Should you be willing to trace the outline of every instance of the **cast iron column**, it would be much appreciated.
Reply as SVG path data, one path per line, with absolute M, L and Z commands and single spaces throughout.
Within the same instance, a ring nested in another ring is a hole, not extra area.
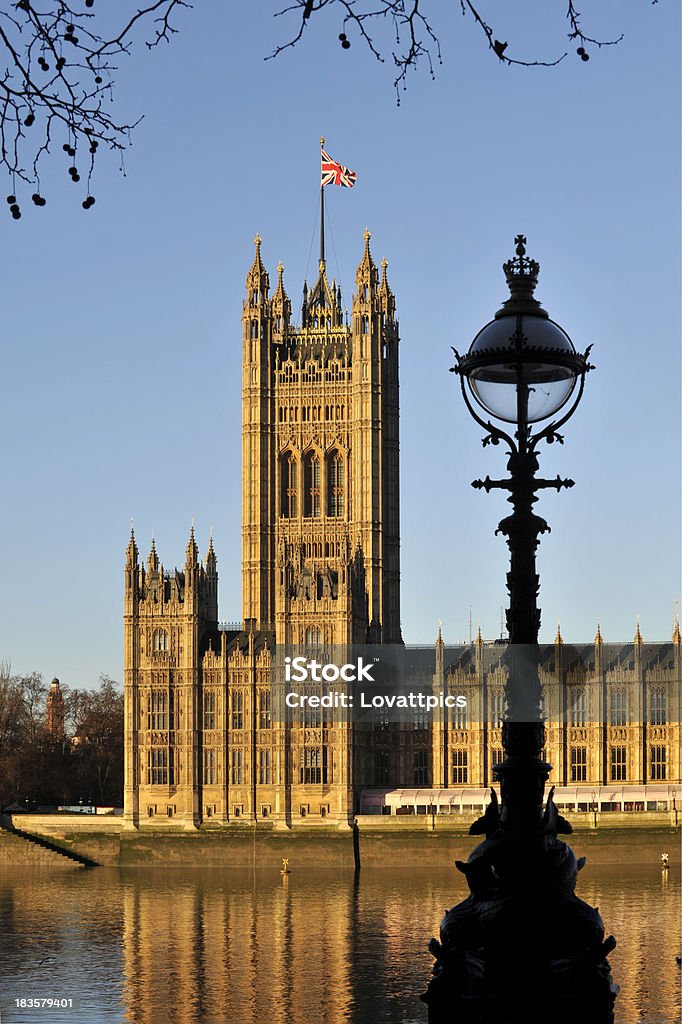
M 550 530 L 546 522 L 532 511 L 540 489 L 573 487 L 573 480 L 536 478 L 538 441 L 564 442 L 557 430 L 573 413 L 582 395 L 589 351 L 579 357 L 566 334 L 549 319 L 532 295 L 540 265 L 525 258 L 525 238 L 517 236 L 517 258 L 504 265 L 512 296 L 492 322 L 478 334 L 466 357 L 455 352 L 465 403 L 477 422 L 489 432 L 482 444 L 508 444 L 507 479 L 473 481 L 475 488 L 508 490 L 513 512 L 498 524 L 510 550 L 509 591 L 506 708 L 502 732 L 504 760 L 492 769 L 501 789 L 501 809 L 494 789 L 485 815 L 473 824 L 469 833 L 487 837 L 458 868 L 466 875 L 471 896 L 445 914 L 438 940 L 432 939 L 429 947 L 436 961 L 425 999 L 431 1024 L 613 1024 L 613 1005 L 618 988 L 612 985 L 607 955 L 616 944 L 612 936 L 605 940 L 600 914 L 574 895 L 578 872 L 585 863 L 556 835 L 573 831 L 569 823 L 557 813 L 551 790 L 543 809 L 544 786 L 552 766 L 541 758 L 545 742 L 539 674 L 539 585 L 535 557 L 540 535 Z M 484 385 L 510 385 L 516 398 L 516 411 L 499 417 L 517 425 L 513 436 L 480 418 L 466 394 L 465 379 L 479 404 L 497 416 Z M 531 424 L 544 416 L 531 414 L 530 404 L 540 391 L 549 395 L 553 384 L 565 389 L 546 417 L 566 404 L 579 378 L 578 394 L 568 412 L 535 435 Z

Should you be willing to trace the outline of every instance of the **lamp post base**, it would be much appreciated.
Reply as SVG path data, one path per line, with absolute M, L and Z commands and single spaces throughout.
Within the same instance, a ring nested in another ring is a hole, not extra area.
M 617 987 L 613 984 L 607 957 L 616 944 L 612 935 L 604 940 L 604 926 L 598 911 L 574 895 L 577 876 L 586 859 L 577 860 L 572 849 L 556 837 L 557 831 L 570 831 L 570 825 L 558 815 L 550 793 L 543 818 L 533 830 L 509 830 L 500 820 L 495 793 L 485 816 L 472 826 L 472 834 L 485 831 L 487 837 L 471 854 L 466 864 L 457 861 L 457 867 L 466 874 L 471 896 L 445 914 L 440 931 L 440 942 L 432 938 L 429 947 L 436 960 L 427 992 L 421 997 L 429 1006 L 429 1024 L 548 1024 L 613 1024 Z

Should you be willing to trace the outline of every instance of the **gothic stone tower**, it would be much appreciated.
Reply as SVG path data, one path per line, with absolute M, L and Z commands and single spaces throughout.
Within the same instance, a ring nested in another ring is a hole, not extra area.
M 184 569 L 166 572 L 160 563 L 153 540 L 146 568 L 138 563 L 138 548 L 132 531 L 126 554 L 124 613 L 125 766 L 124 811 L 127 823 L 137 826 L 145 821 L 157 827 L 164 824 L 192 827 L 201 821 L 202 752 L 201 707 L 202 688 L 201 669 L 203 657 L 217 629 L 217 579 L 216 560 L 211 541 L 204 565 L 199 562 L 193 527 L 187 545 Z
M 243 614 L 244 626 L 273 632 L 277 644 L 340 645 L 371 642 L 400 643 L 399 548 L 398 333 L 393 294 L 388 284 L 385 259 L 380 276 L 371 254 L 366 230 L 364 252 L 357 271 L 350 326 L 344 323 L 340 288 L 327 280 L 325 261 L 320 259 L 318 280 L 310 292 L 304 284 L 301 327 L 291 324 L 291 303 L 284 289 L 282 264 L 272 298 L 257 236 L 255 258 L 246 280 L 247 296 L 243 306 L 242 408 L 243 412 Z
M 275 714 L 271 686 L 273 644 L 342 647 L 352 643 L 400 643 L 398 469 L 398 327 L 384 260 L 381 275 L 371 258 L 368 233 L 357 274 L 351 325 L 344 323 L 340 289 L 328 282 L 323 259 L 314 289 L 304 291 L 301 326 L 293 326 L 280 264 L 276 289 L 271 297 L 258 239 L 243 309 L 243 481 L 243 631 L 218 628 L 216 559 L 212 544 L 202 566 L 192 530 L 182 571 L 164 572 L 153 544 L 145 569 L 132 534 L 125 557 L 125 818 L 130 825 L 157 828 L 271 819 L 275 825 L 349 823 L 355 810 L 357 791 L 367 783 L 354 752 L 359 741 L 350 723 L 310 709 L 283 723 Z

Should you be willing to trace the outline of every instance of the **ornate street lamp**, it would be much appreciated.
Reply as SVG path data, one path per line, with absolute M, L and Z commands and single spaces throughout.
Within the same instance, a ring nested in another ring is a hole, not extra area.
M 475 338 L 465 356 L 454 351 L 464 399 L 470 414 L 486 432 L 482 445 L 508 445 L 508 479 L 473 481 L 475 488 L 508 490 L 513 513 L 498 523 L 510 549 L 507 668 L 506 711 L 502 731 L 504 760 L 492 768 L 501 790 L 501 808 L 494 789 L 486 812 L 469 831 L 487 837 L 458 868 L 465 873 L 472 895 L 445 915 L 439 942 L 431 939 L 430 950 L 437 959 L 426 996 L 431 1024 L 587 1024 L 612 1024 L 615 994 L 606 957 L 616 944 L 612 936 L 605 940 L 600 913 L 574 895 L 577 874 L 584 864 L 556 834 L 572 832 L 570 824 L 558 814 L 550 793 L 543 808 L 544 788 L 551 766 L 542 759 L 545 737 L 538 667 L 540 611 L 537 604 L 539 582 L 534 558 L 541 534 L 550 531 L 546 522 L 532 511 L 540 489 L 573 487 L 572 479 L 537 479 L 539 441 L 564 443 L 559 430 L 575 411 L 583 393 L 590 349 L 579 355 L 566 332 L 552 320 L 534 297 L 540 264 L 526 257 L 525 236 L 516 236 L 516 256 L 503 265 L 511 296 Z M 491 417 L 508 425 L 508 432 L 492 422 Z

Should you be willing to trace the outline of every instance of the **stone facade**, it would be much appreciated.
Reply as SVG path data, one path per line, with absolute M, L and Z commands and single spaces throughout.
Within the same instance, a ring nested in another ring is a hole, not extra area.
M 680 784 L 682 777 L 682 738 L 680 724 L 681 634 L 677 624 L 670 643 L 645 645 L 638 625 L 632 644 L 605 644 L 598 628 L 593 645 L 577 647 L 564 644 L 559 630 L 553 647 L 542 647 L 540 673 L 546 729 L 545 759 L 553 765 L 549 783 L 562 787 L 611 787 L 615 785 Z M 427 770 L 420 775 L 417 751 L 412 783 L 438 788 L 489 787 L 494 781 L 492 767 L 502 759 L 502 722 L 506 673 L 502 660 L 504 645 L 484 644 L 479 631 L 478 640 L 449 661 L 440 634 L 436 646 L 435 690 L 467 696 L 466 712 L 435 712 L 429 726 L 430 756 Z
M 273 646 L 297 644 L 312 650 L 362 643 L 400 643 L 398 372 L 398 327 L 385 259 L 377 269 L 366 232 L 349 323 L 345 322 L 340 288 L 328 281 L 324 258 L 314 288 L 304 285 L 301 326 L 294 326 L 281 263 L 273 296 L 257 236 L 254 261 L 247 275 L 242 317 L 242 527 L 243 630 L 218 628 L 216 558 L 212 547 L 201 565 L 192 530 L 183 571 L 165 572 L 153 547 L 143 568 L 133 534 L 126 555 L 125 617 L 126 819 L 135 826 L 272 819 L 283 826 L 302 820 L 348 825 L 354 814 L 353 726 L 309 713 L 287 728 L 273 720 L 270 675 Z
M 433 690 L 467 694 L 467 712 L 415 713 L 414 719 L 393 725 L 381 720 L 361 726 L 309 709 L 284 725 L 274 707 L 270 673 L 276 649 L 290 645 L 313 652 L 334 647 L 336 655 L 350 644 L 401 644 L 399 532 L 398 328 L 385 260 L 376 268 L 366 233 L 349 323 L 344 315 L 340 289 L 328 281 L 323 258 L 314 288 L 304 286 L 301 325 L 294 326 L 280 263 L 272 296 L 257 237 L 242 310 L 242 623 L 234 629 L 218 624 L 217 563 L 212 541 L 201 563 L 192 527 L 182 570 L 165 571 L 153 543 L 145 566 L 132 533 L 125 564 L 125 821 L 134 827 L 188 827 L 259 822 L 280 827 L 351 824 L 363 789 L 370 787 L 458 788 L 490 786 L 493 766 L 501 756 L 504 673 L 500 648 L 480 640 L 451 656 L 439 634 L 434 653 Z M 633 645 L 606 648 L 599 633 L 589 655 L 565 650 L 560 637 L 542 668 L 547 693 L 547 758 L 554 766 L 551 782 L 590 786 L 608 782 L 680 781 L 680 628 L 652 661 L 638 631 Z

